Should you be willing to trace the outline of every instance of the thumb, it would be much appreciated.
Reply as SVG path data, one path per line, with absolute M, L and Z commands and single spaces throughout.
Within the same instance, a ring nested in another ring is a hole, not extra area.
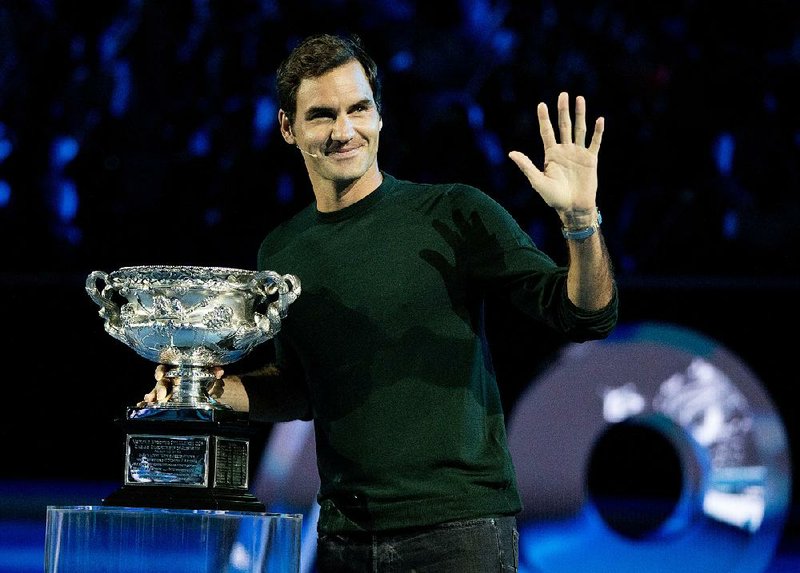
M 537 188 L 544 176 L 541 170 L 538 169 L 527 155 L 517 151 L 512 151 L 508 153 L 508 157 L 513 161 L 526 177 L 534 188 Z

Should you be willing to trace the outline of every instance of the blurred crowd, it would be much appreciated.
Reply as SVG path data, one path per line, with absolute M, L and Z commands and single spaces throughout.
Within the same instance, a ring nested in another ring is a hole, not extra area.
M 605 233 L 620 278 L 646 276 L 797 277 L 800 269 L 800 113 L 800 6 L 793 0 L 771 0 L 739 7 L 714 0 L 680 0 L 644 5 L 635 1 L 461 0 L 370 2 L 366 0 L 169 0 L 110 0 L 89 5 L 55 0 L 12 1 L 0 3 L 0 218 L 1 262 L 5 272 L 110 270 L 132 264 L 200 264 L 254 267 L 257 244 L 265 232 L 313 199 L 297 150 L 284 144 L 277 131 L 274 69 L 295 42 L 310 32 L 357 32 L 380 65 L 384 92 L 381 168 L 400 178 L 424 181 L 455 180 L 476 185 L 505 205 L 543 248 L 558 255 L 563 247 L 556 218 L 506 156 L 514 148 L 540 162 L 542 155 L 534 108 L 543 100 L 553 109 L 559 90 L 586 96 L 590 119 L 603 114 L 607 127 L 600 156 L 600 205 Z

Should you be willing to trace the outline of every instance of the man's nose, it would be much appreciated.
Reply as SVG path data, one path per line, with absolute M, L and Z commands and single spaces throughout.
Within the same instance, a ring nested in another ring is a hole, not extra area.
M 333 139 L 339 141 L 349 141 L 354 135 L 353 121 L 347 116 L 338 117 L 335 123 L 331 134 Z

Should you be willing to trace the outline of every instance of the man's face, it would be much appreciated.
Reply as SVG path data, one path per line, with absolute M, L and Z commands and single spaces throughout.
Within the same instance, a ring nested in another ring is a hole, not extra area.
M 289 126 L 287 116 L 281 114 L 281 129 L 285 139 L 301 148 L 312 180 L 317 178 L 334 182 L 338 186 L 345 186 L 359 179 L 371 169 L 377 169 L 376 158 L 382 121 L 374 100 L 374 95 L 360 62 L 352 61 L 330 71 L 321 76 L 302 80 L 297 93 L 297 104 L 294 124 Z

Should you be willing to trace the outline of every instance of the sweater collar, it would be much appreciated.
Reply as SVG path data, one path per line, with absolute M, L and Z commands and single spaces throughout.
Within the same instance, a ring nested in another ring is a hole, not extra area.
M 330 223 L 337 222 L 359 216 L 369 210 L 382 200 L 396 185 L 397 180 L 385 172 L 382 172 L 383 180 L 379 186 L 372 192 L 358 201 L 342 209 L 330 212 L 316 212 L 317 221 L 323 223 Z

